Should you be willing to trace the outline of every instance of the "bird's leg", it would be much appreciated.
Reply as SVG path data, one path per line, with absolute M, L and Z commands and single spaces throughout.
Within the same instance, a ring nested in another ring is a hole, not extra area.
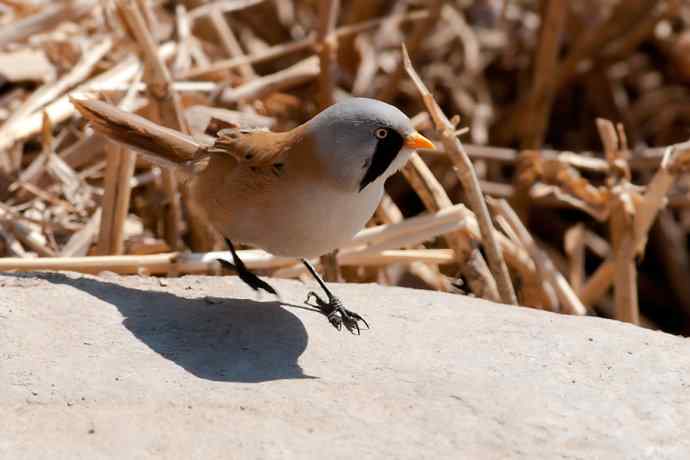
M 262 289 L 277 296 L 278 295 L 274 288 L 250 271 L 239 257 L 232 242 L 227 238 L 224 239 L 231 252 L 234 264 L 222 259 L 217 259 L 223 268 L 235 270 L 242 281 L 243 281 L 254 290 Z
M 318 308 L 328 319 L 333 326 L 340 331 L 343 324 L 349 332 L 360 334 L 360 328 L 358 322 L 361 321 L 369 329 L 368 323 L 359 314 L 345 309 L 340 299 L 335 296 L 326 285 L 322 278 L 308 260 L 302 259 L 303 263 L 325 292 L 327 297 L 327 301 L 323 300 L 320 296 L 313 291 L 309 292 L 305 303 Z M 315 303 L 309 303 L 313 296 Z

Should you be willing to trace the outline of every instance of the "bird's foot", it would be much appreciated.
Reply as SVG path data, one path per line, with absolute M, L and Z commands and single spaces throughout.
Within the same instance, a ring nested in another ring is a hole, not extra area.
M 341 330 L 343 324 L 350 333 L 359 335 L 360 331 L 359 320 L 365 325 L 367 329 L 371 329 L 368 324 L 359 314 L 346 309 L 338 298 L 328 293 L 328 301 L 323 300 L 316 292 L 310 291 L 304 303 L 319 309 L 326 317 L 329 321 L 337 330 Z M 310 302 L 313 297 L 313 303 Z
M 236 272 L 242 281 L 256 291 L 262 289 L 271 294 L 278 296 L 276 290 L 270 285 L 261 279 L 245 267 L 244 264 L 237 264 L 237 265 L 222 259 L 215 259 L 220 263 L 223 268 L 232 270 Z

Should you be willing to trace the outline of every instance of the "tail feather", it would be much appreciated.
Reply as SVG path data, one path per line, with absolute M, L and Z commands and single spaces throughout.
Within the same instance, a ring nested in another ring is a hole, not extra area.
M 96 131 L 115 141 L 126 145 L 136 150 L 149 160 L 162 167 L 177 168 L 186 167 L 197 160 L 203 152 L 202 146 L 191 137 L 180 132 L 161 126 L 133 113 L 124 111 L 112 105 L 93 99 L 79 99 L 72 97 L 71 102 L 75 107 L 92 125 Z

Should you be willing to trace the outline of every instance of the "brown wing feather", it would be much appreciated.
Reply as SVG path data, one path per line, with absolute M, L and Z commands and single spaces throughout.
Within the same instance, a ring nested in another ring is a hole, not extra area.
M 213 145 L 206 150 L 210 153 L 228 155 L 236 159 L 237 163 L 252 167 L 261 167 L 272 166 L 282 163 L 285 156 L 290 150 L 292 137 L 287 133 L 274 133 L 266 131 L 245 131 L 237 129 L 224 129 L 219 132 Z

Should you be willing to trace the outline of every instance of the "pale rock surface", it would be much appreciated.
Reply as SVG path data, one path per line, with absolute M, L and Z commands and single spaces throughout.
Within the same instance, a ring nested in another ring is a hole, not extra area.
M 172 279 L 45 273 L 0 275 L 0 459 L 196 458 L 437 459 L 547 458 L 552 459 L 690 459 L 690 343 L 685 339 L 602 319 L 572 317 L 500 305 L 461 296 L 371 285 L 337 285 L 333 287 L 349 307 L 365 316 L 373 328 L 358 337 L 334 330 L 322 315 L 304 308 L 302 302 L 310 286 L 293 281 L 271 281 L 282 294 L 285 307 L 265 297 L 262 302 L 234 277 L 187 277 Z

